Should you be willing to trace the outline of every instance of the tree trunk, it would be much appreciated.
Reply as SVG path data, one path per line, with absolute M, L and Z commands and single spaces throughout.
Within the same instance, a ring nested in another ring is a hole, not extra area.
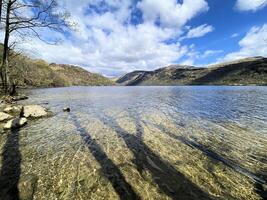
M 2 12 L 3 0 L 0 0 L 0 23 L 2 20 Z
M 0 0 L 0 24 L 2 21 L 2 14 L 3 0 Z M 1 80 L 2 82 L 2 86 L 4 90 L 4 81 L 3 77 L 2 68 L 1 68 L 0 73 Z
M 16 95 L 17 93 L 16 88 L 16 84 L 13 82 L 11 87 L 10 94 L 12 96 Z
M 9 77 L 9 68 L 8 63 L 9 45 L 10 27 L 10 13 L 12 4 L 12 0 L 9 0 L 7 4 L 6 20 L 5 25 L 5 33 L 4 46 L 3 51 L 2 66 L 3 82 L 4 88 L 3 88 L 5 93 L 8 93 L 9 91 L 10 82 Z

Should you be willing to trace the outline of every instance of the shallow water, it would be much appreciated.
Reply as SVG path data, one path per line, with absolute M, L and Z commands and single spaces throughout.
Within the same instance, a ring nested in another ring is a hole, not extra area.
M 20 130 L 0 135 L 0 146 L 2 154 L 0 164 L 0 199 L 10 199 L 23 196 L 25 192 L 22 186 L 26 179 L 31 183 L 28 188 L 33 199 L 158 199 L 264 199 L 266 195 L 267 167 L 267 87 L 74 87 L 70 88 L 42 89 L 28 91 L 30 99 L 22 103 L 29 104 L 40 104 L 51 109 L 56 115 L 52 117 L 31 122 Z M 61 110 L 66 106 L 71 108 L 71 113 L 65 113 Z

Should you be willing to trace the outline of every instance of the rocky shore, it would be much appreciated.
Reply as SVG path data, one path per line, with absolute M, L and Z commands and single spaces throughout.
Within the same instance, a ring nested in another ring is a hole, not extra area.
M 29 98 L 23 95 L 18 95 L 20 96 L 13 96 L 15 97 L 7 96 L 3 96 L 1 101 L 0 108 L 0 133 L 4 133 L 7 130 L 20 128 L 27 124 L 29 120 L 32 120 L 40 118 L 45 117 L 51 116 L 52 114 L 48 109 L 43 107 L 39 105 L 28 105 L 20 104 L 19 101 L 23 100 L 27 100 L 25 99 Z
M 23 95 L 19 96 L 12 97 L 10 96 L 4 96 L 1 98 L 0 109 L 0 134 L 6 134 L 4 133 L 12 134 L 17 133 L 20 128 L 26 125 L 29 121 L 51 116 L 52 116 L 52 112 L 45 108 L 39 105 L 27 105 L 19 101 L 28 99 L 29 98 Z M 38 177 L 34 174 L 27 174 L 25 175 L 21 175 L 17 186 L 19 193 L 20 199 L 25 200 L 33 199 L 34 191 L 37 183 Z M 0 189 L 1 190 L 0 199 L 4 198 L 5 199 L 13 199 L 15 195 L 8 192 L 13 186 L 6 186 Z M 4 170 L 8 172 L 14 168 L 14 162 L 10 162 L 11 164 L 8 169 Z M 0 178 L 3 184 L 3 179 L 4 180 L 10 178 L 7 173 Z M 10 156 L 6 159 L 18 159 L 18 158 Z M 11 141 L 12 144 L 17 141 Z M 12 149 L 16 148 L 16 146 L 13 146 Z M 1 170 L 3 171 L 3 165 Z M 7 132 L 11 131 L 11 133 Z M 7 180 L 4 182 L 8 182 Z

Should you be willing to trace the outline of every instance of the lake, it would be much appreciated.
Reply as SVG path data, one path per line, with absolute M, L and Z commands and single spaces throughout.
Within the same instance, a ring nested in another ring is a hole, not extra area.
M 38 89 L 27 91 L 30 98 L 22 103 L 29 104 L 40 104 L 50 109 L 55 115 L 51 117 L 30 122 L 27 126 L 19 130 L 0 135 L 1 161 L 1 169 L 5 168 L 6 174 L 2 174 L 1 185 L 7 181 L 15 183 L 25 179 L 34 186 L 32 193 L 34 199 L 168 199 L 262 199 L 266 198 L 267 166 L 267 87 L 231 87 L 186 86 L 182 87 L 79 87 L 44 89 Z M 70 107 L 72 112 L 66 113 L 61 110 L 65 107 Z M 11 189 L 10 193 L 18 192 Z M 4 156 L 9 159 L 3 161 Z

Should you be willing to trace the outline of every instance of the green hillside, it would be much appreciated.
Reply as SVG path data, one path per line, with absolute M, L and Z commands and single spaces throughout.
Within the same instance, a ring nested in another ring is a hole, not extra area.
M 101 75 L 89 72 L 81 67 L 69 65 L 57 64 L 50 64 L 42 60 L 35 60 L 28 57 L 24 55 L 14 53 L 9 61 L 10 65 L 10 73 L 12 78 L 15 82 L 17 86 L 24 87 L 51 87 L 74 86 L 94 86 L 109 85 L 113 85 L 116 83 L 111 80 Z M 1 50 L 0 55 L 2 55 Z

